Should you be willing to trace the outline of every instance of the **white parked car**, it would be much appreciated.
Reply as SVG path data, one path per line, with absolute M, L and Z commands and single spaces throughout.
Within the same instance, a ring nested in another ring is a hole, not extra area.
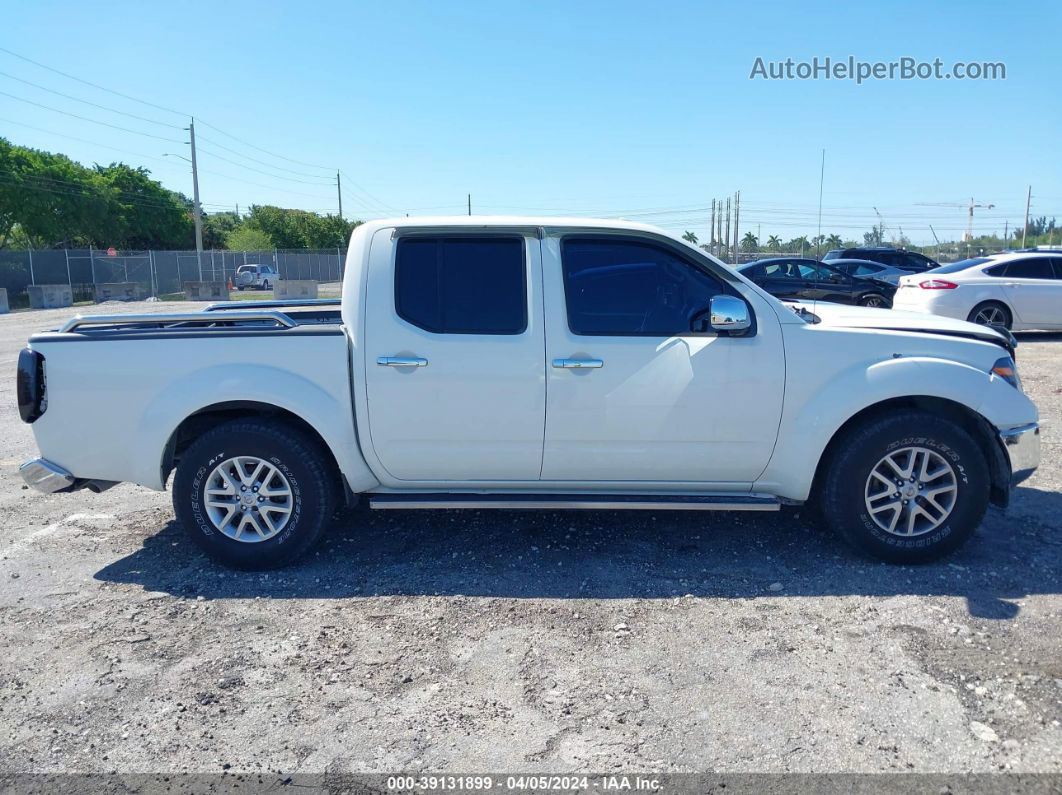
M 235 285 L 238 290 L 253 289 L 269 290 L 274 286 L 278 278 L 278 274 L 273 265 L 251 264 L 238 266 L 235 279 Z
M 201 312 L 77 317 L 56 331 L 35 335 L 18 359 L 18 395 L 21 417 L 32 426 L 42 456 L 22 466 L 25 481 L 43 491 L 101 490 L 123 480 L 160 490 L 170 481 L 177 517 L 196 544 L 229 566 L 262 568 L 287 564 L 314 546 L 340 504 L 364 497 L 373 508 L 654 509 L 770 511 L 816 499 L 831 527 L 861 550 L 891 561 L 921 562 L 955 549 L 973 534 L 990 503 L 1005 505 L 1012 486 L 1030 475 L 1039 462 L 1038 415 L 1018 380 L 1009 336 L 963 321 L 853 306 L 784 304 L 709 255 L 649 226 L 612 220 L 460 217 L 370 221 L 357 227 L 350 241 L 341 302 L 223 304 Z
M 1024 251 L 978 257 L 946 265 L 918 274 L 902 277 L 892 303 L 895 309 L 923 312 L 966 320 L 985 325 L 999 325 L 1013 330 L 1062 329 L 1062 252 Z

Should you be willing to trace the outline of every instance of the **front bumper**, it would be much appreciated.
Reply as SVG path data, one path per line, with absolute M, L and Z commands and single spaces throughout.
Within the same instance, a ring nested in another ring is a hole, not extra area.
M 1038 423 L 1029 424 L 1001 431 L 999 433 L 1003 447 L 1009 459 L 1011 470 L 1011 486 L 1017 485 L 1031 476 L 1039 465 L 1040 461 L 1040 429 Z
M 37 458 L 22 464 L 19 470 L 26 484 L 44 493 L 53 493 L 67 490 L 74 486 L 77 479 L 70 473 L 61 467 L 43 458 Z

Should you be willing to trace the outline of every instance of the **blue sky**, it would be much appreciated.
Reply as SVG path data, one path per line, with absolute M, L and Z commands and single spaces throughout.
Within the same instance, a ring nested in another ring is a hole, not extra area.
M 890 234 L 901 228 L 916 244 L 931 241 L 930 223 L 943 238 L 957 239 L 965 227 L 965 209 L 920 205 L 976 200 L 997 205 L 975 213 L 975 231 L 988 233 L 1021 223 L 1027 185 L 1033 185 L 1033 215 L 1062 215 L 1062 70 L 1057 49 L 1062 7 L 1058 2 L 841 4 L 656 2 L 250 3 L 44 2 L 7 5 L 0 46 L 84 80 L 198 118 L 201 199 L 208 210 L 267 202 L 322 211 L 335 209 L 334 169 L 344 171 L 344 214 L 351 217 L 464 212 L 468 192 L 475 212 L 620 215 L 706 236 L 710 200 L 742 191 L 742 230 L 788 237 L 816 232 L 821 149 L 826 148 L 823 231 L 860 239 L 881 211 Z M 162 153 L 187 154 L 182 115 L 123 99 L 0 52 L 0 92 L 168 140 L 160 140 L 67 116 L 0 94 L 0 134 L 16 142 L 67 154 L 85 163 L 119 160 L 146 167 L 169 187 L 192 193 L 187 163 Z M 859 60 L 1003 61 L 1006 81 L 750 81 L 753 61 L 851 56 Z M 148 119 L 133 119 L 49 92 L 45 88 Z

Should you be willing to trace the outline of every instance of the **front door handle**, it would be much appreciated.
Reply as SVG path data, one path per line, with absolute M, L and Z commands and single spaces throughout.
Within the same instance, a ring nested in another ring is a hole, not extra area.
M 420 357 L 379 356 L 376 361 L 379 366 L 394 366 L 401 367 L 405 366 L 412 367 L 425 367 L 428 363 L 427 359 Z
M 558 358 L 553 360 L 552 365 L 554 368 L 577 369 L 584 369 L 599 368 L 603 367 L 603 361 L 599 359 L 582 359 Z

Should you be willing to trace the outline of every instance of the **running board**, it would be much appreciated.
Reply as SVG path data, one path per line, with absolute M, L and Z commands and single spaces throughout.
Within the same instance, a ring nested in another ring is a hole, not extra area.
M 439 493 L 389 493 L 368 495 L 371 509 L 524 509 L 547 510 L 573 509 L 596 510 L 692 510 L 747 511 L 779 511 L 781 503 L 777 498 L 764 496 L 732 495 L 691 496 L 686 495 L 519 494 Z

